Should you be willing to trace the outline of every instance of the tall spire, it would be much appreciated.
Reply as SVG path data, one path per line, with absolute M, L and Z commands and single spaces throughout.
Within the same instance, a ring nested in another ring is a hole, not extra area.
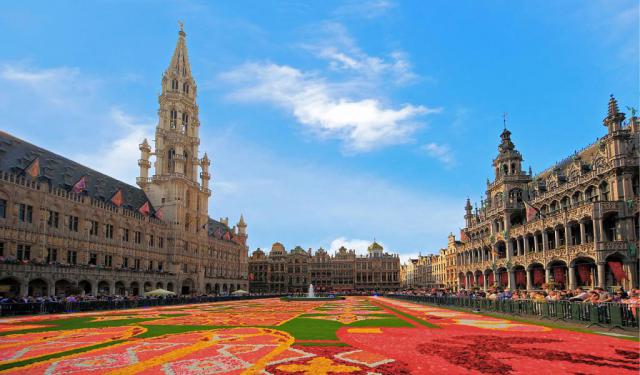
M 186 44 L 186 34 L 184 30 L 182 22 L 179 22 L 180 29 L 179 32 L 179 37 L 172 57 L 169 65 L 165 73 L 165 74 L 170 75 L 174 74 L 180 77 L 191 77 L 191 73 L 189 61 L 188 56 L 188 50 Z

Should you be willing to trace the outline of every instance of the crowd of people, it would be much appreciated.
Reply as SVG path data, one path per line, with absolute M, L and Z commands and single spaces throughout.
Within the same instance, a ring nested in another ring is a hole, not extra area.
M 456 291 L 445 289 L 419 289 L 403 290 L 400 294 L 427 296 L 452 296 L 474 298 L 485 298 L 491 300 L 530 300 L 540 302 L 546 302 L 565 301 L 596 304 L 607 303 L 620 303 L 629 305 L 629 307 L 640 307 L 640 289 L 633 289 L 629 291 L 620 288 L 612 292 L 609 292 L 599 286 L 589 290 L 585 288 L 579 287 L 573 290 L 555 290 L 544 286 L 541 290 L 532 291 L 520 290 L 511 290 L 508 288 L 501 288 L 497 287 L 484 291 L 480 289 L 468 290 L 463 289 Z

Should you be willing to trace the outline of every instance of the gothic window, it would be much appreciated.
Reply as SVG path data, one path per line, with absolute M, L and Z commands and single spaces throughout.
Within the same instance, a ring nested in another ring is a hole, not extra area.
M 185 150 L 184 154 L 184 158 L 185 162 L 183 164 L 183 174 L 187 175 L 187 171 L 188 171 L 187 165 L 190 164 L 186 161 L 188 161 L 188 154 Z
M 174 171 L 174 164 L 175 150 L 173 149 L 169 149 L 168 152 L 168 160 L 167 164 L 168 168 L 167 169 L 168 173 L 173 173 Z
M 563 197 L 561 201 L 561 205 L 562 209 L 566 209 L 569 208 L 570 202 L 570 201 L 569 197 L 565 197 L 567 196 Z
M 603 181 L 600 185 L 599 189 L 600 191 L 600 200 L 604 201 L 608 201 L 609 199 L 609 186 L 607 182 L 605 181 Z
M 572 197 L 572 205 L 575 206 L 579 205 L 582 201 L 583 199 L 582 192 L 578 191 L 574 193 Z
M 170 125 L 171 129 L 175 129 L 176 128 L 177 118 L 177 111 L 174 109 L 172 109 L 170 113 Z
M 172 82 L 171 87 L 172 91 L 177 91 L 178 89 L 178 81 L 174 79 L 173 81 L 172 79 Z
M 188 83 L 184 83 L 183 86 L 183 92 L 187 94 L 189 93 L 189 85 Z
M 507 164 L 503 164 L 502 167 L 502 173 L 503 175 L 507 175 L 508 173 L 508 166 Z
M 585 191 L 585 199 L 586 201 L 590 201 L 592 202 L 597 200 L 597 198 L 595 194 L 595 187 L 593 186 L 589 186 Z
M 558 210 L 558 202 L 556 201 L 552 201 L 550 205 L 550 212 L 552 213 Z
M 184 113 L 183 111 L 182 116 L 182 126 L 183 124 L 185 135 L 187 132 L 189 120 L 189 116 L 188 113 Z

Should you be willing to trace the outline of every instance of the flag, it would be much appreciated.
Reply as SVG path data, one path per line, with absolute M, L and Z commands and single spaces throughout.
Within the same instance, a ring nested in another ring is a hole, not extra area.
M 248 278 L 250 281 L 253 281 L 255 278 L 253 273 L 249 273 Z
M 150 211 L 150 208 L 149 201 L 146 201 L 138 210 L 140 213 L 146 216 L 148 216 Z
M 222 238 L 222 234 L 220 228 L 217 228 L 214 233 L 214 237 L 220 239 Z
M 534 219 L 536 215 L 540 214 L 540 210 L 537 208 L 528 203 L 529 202 L 524 201 L 525 208 L 526 214 L 526 218 L 527 222 L 529 222 Z
M 82 176 L 72 187 L 72 192 L 78 194 L 82 193 L 86 188 L 86 181 L 85 176 Z
M 223 236 L 223 239 L 226 240 L 230 240 L 231 237 L 229 232 L 227 231 L 226 231 Z
M 40 169 L 39 158 L 35 158 L 25 169 L 24 172 L 33 178 L 40 176 Z
M 120 189 L 111 197 L 110 201 L 115 205 L 118 207 L 120 207 L 123 203 L 124 202 L 122 190 Z
M 156 210 L 154 215 L 157 219 L 162 220 L 164 219 L 164 214 L 161 208 L 157 210 Z
M 466 233 L 462 228 L 460 231 L 460 239 L 462 242 L 466 242 L 470 240 L 469 239 Z

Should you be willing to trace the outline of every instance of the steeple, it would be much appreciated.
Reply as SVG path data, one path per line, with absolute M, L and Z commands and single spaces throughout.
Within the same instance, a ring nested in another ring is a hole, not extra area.
M 139 184 L 145 191 L 155 209 L 162 209 L 166 220 L 186 232 L 207 236 L 208 212 L 208 200 L 211 193 L 208 186 L 210 178 L 209 169 L 210 162 L 207 156 L 199 159 L 199 111 L 196 101 L 196 85 L 191 73 L 184 29 L 181 23 L 177 42 L 169 64 L 162 77 L 162 90 L 158 100 L 159 104 L 158 119 L 155 135 L 155 151 L 151 153 L 151 148 L 146 140 L 140 146 L 141 155 Z M 155 156 L 153 177 L 147 178 L 148 160 L 150 155 Z
M 621 129 L 623 120 L 625 119 L 625 114 L 619 111 L 618 105 L 617 101 L 613 95 L 610 95 L 608 106 L 608 110 L 607 117 L 603 121 L 604 125 L 607 126 L 609 133 L 616 131 Z
M 511 133 L 506 126 L 506 113 L 505 115 L 503 124 L 504 128 L 500 136 L 501 142 L 498 147 L 499 154 L 493 162 L 496 180 L 503 176 L 512 175 L 518 175 L 522 174 L 521 166 L 522 158 L 521 154 L 516 150 L 515 146 L 510 137 Z
M 191 77 L 191 73 L 188 55 L 188 50 L 186 44 L 186 34 L 184 31 L 183 25 L 180 21 L 179 25 L 180 27 L 179 35 L 174 52 L 169 65 L 166 71 L 165 70 L 165 75 L 176 75 L 184 78 Z

